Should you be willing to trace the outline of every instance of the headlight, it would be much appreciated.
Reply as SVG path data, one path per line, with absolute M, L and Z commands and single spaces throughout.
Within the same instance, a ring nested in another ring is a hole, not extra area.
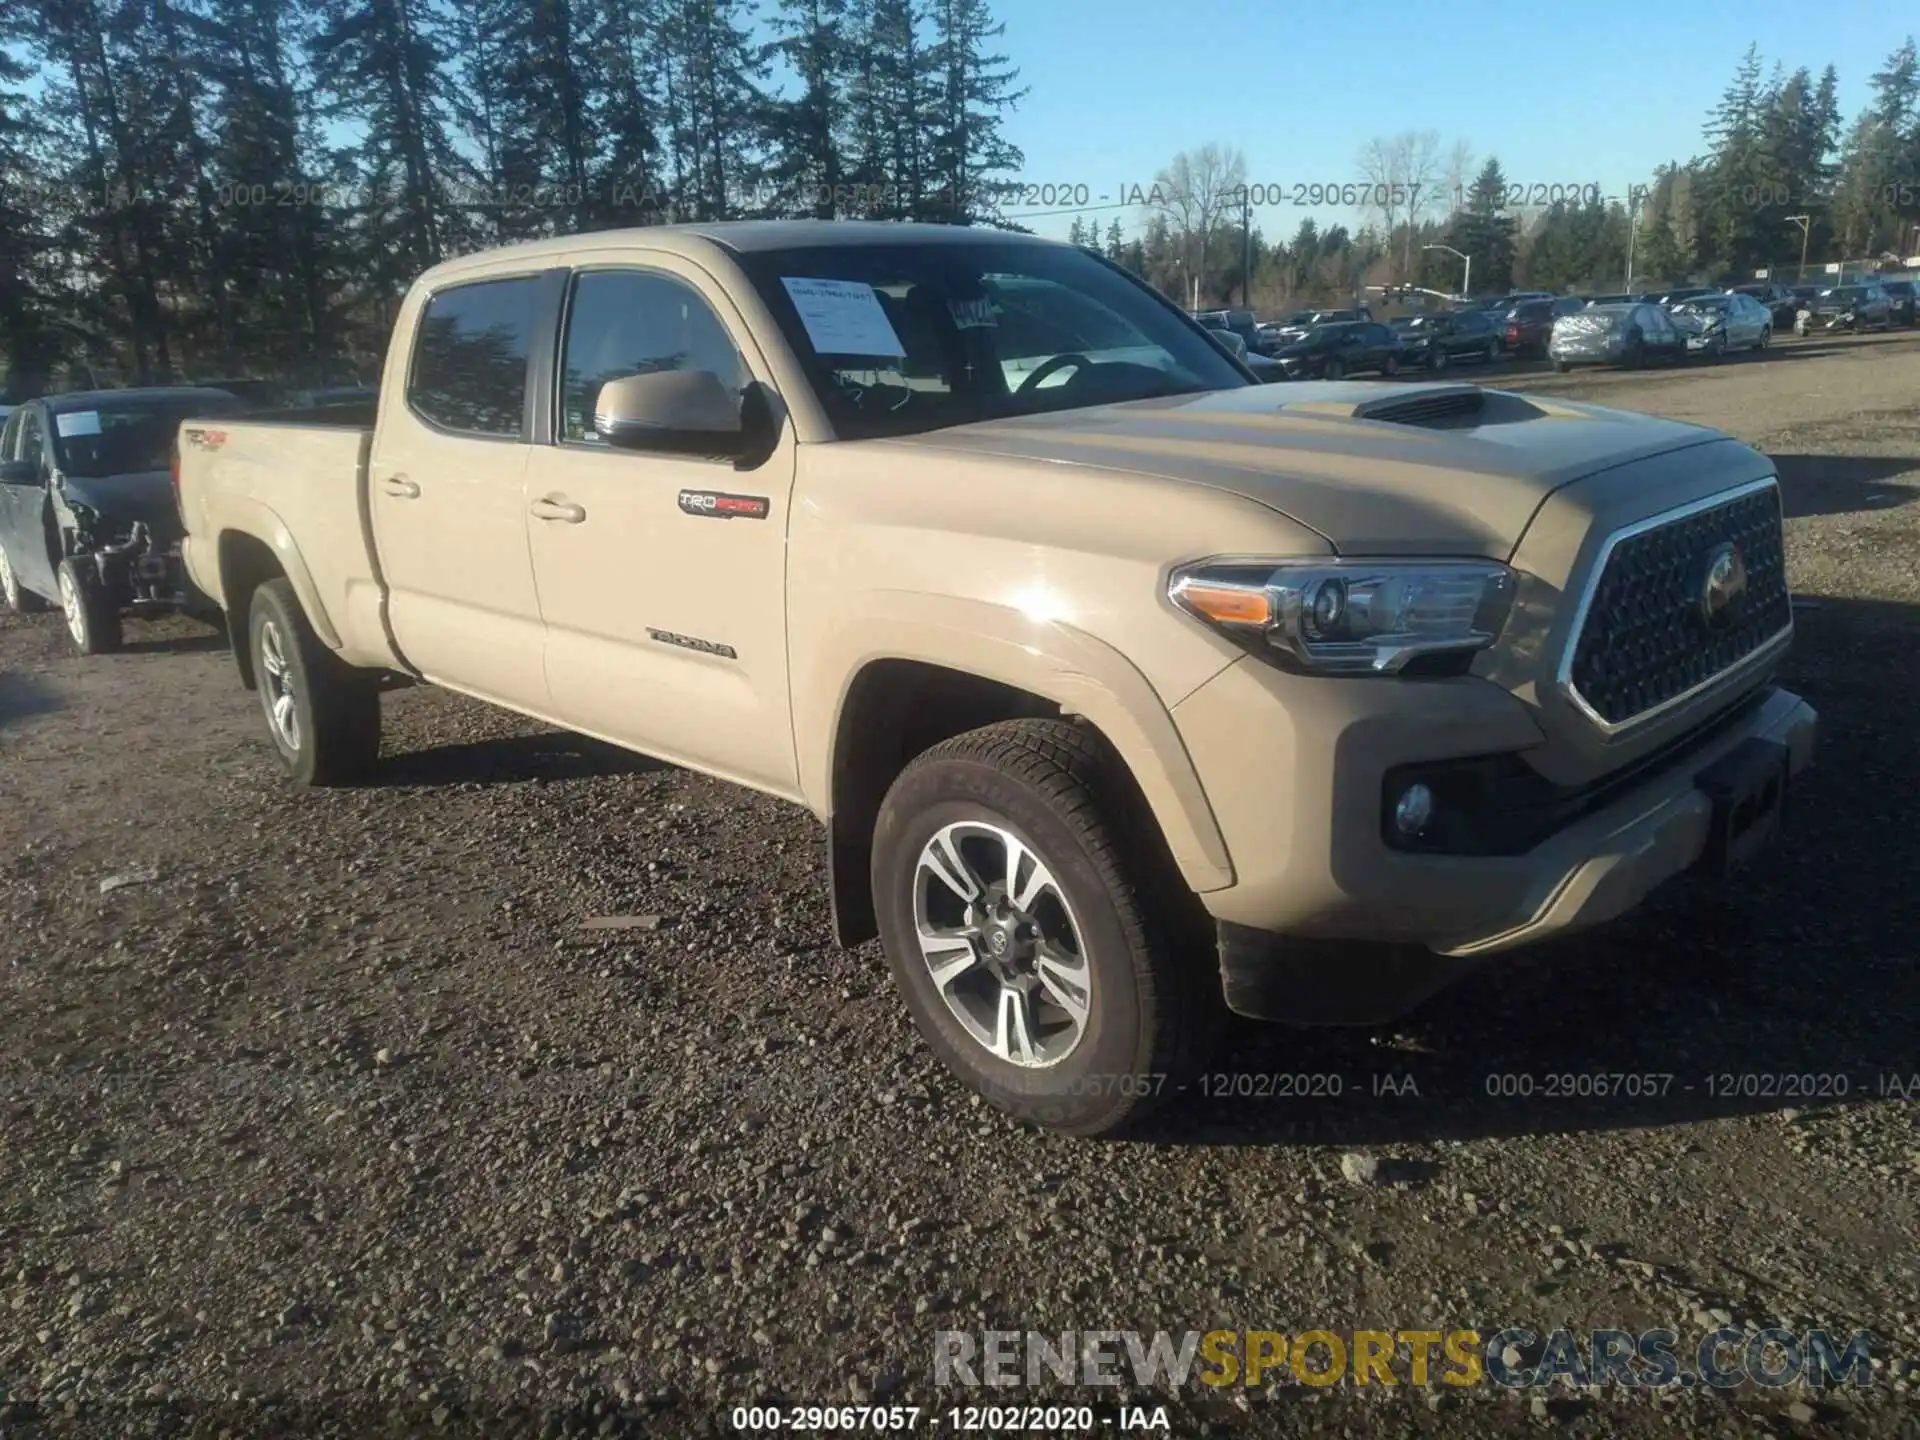
M 1494 643 L 1508 618 L 1515 582 L 1511 569 L 1486 561 L 1211 561 L 1174 571 L 1168 593 L 1177 606 L 1260 653 L 1293 669 L 1320 674 L 1352 675 L 1460 673 L 1476 652 Z

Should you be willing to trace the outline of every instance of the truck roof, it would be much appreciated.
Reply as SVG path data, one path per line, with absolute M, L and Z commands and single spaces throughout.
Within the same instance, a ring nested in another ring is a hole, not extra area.
M 976 242 L 987 239 L 995 243 L 1059 246 L 1065 242 L 995 228 L 909 222 L 795 219 L 791 220 L 725 221 L 635 227 L 585 232 L 475 252 L 442 262 L 425 273 L 422 280 L 438 280 L 471 271 L 498 271 L 508 264 L 571 255 L 588 248 L 619 248 L 625 245 L 697 258 L 716 246 L 740 253 L 849 244 L 874 245 L 932 245 Z

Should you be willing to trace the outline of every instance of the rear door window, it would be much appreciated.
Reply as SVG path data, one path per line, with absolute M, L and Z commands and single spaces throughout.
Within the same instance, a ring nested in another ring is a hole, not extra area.
M 528 358 L 539 301 L 539 279 L 530 276 L 457 285 L 440 290 L 430 298 L 417 331 L 406 395 L 411 408 L 431 424 L 450 431 L 514 439 L 522 438 L 525 422 Z

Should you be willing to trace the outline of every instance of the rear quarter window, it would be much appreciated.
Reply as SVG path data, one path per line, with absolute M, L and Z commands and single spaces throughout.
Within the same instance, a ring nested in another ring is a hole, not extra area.
M 424 310 L 414 343 L 406 395 L 409 406 L 429 423 L 446 430 L 507 438 L 521 438 L 525 421 L 528 356 L 539 300 L 539 279 L 529 276 L 451 286 L 434 293 Z

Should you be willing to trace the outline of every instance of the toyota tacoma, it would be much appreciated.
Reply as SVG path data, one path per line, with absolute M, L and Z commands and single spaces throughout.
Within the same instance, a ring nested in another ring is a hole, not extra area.
M 300 784 L 357 782 L 376 767 L 385 676 L 433 683 L 805 806 L 823 825 L 833 919 L 842 944 L 877 939 L 924 1040 L 963 1079 L 1010 1112 L 1078 1134 L 1114 1131 L 1201 1066 L 1224 1011 L 1281 1021 L 1379 1023 L 1513 948 L 1617 917 L 1684 872 L 1733 872 L 1777 825 L 1786 788 L 1812 755 L 1815 713 L 1773 679 L 1793 633 L 1778 481 L 1767 457 L 1711 429 L 1560 400 L 1463 385 L 1259 384 L 1184 313 L 1124 270 L 1076 247 L 991 230 L 890 224 L 768 222 L 649 228 L 543 241 L 454 259 L 421 276 L 401 306 L 376 405 L 316 422 L 186 421 L 180 436 L 187 567 L 227 613 L 241 681 L 256 690 L 274 748 Z

